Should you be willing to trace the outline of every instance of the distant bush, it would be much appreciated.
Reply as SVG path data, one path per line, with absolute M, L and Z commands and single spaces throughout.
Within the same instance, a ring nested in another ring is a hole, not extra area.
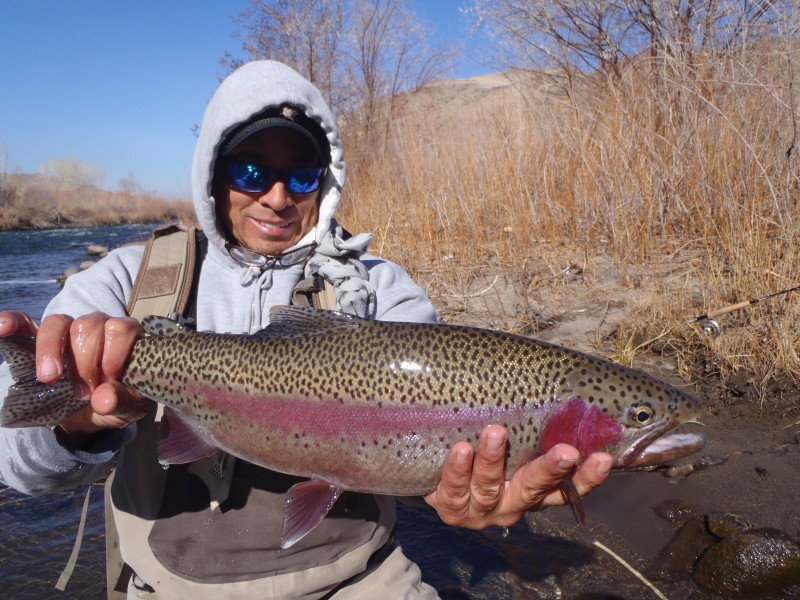
M 193 222 L 195 218 L 191 202 L 182 200 L 168 200 L 144 193 L 111 192 L 91 186 L 78 189 L 72 189 L 51 185 L 46 182 L 38 182 L 19 188 L 8 185 L 0 188 L 0 230 L 57 228 L 77 226 L 93 226 L 178 220 Z

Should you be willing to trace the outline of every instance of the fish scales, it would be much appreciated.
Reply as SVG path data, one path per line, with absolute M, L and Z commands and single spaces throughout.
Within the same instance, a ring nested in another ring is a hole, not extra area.
M 165 403 L 208 435 L 216 445 L 252 462 L 287 473 L 323 479 L 346 489 L 394 494 L 422 494 L 434 488 L 448 451 L 459 440 L 477 441 L 482 429 L 491 422 L 505 425 L 509 431 L 508 475 L 539 452 L 544 428 L 558 406 L 575 396 L 620 420 L 629 419 L 628 407 L 645 401 L 658 407 L 662 422 L 692 418 L 697 403 L 684 393 L 646 375 L 594 357 L 512 334 L 454 326 L 359 321 L 356 327 L 331 327 L 274 337 L 189 334 L 172 337 L 150 337 L 136 344 L 123 381 L 147 396 Z

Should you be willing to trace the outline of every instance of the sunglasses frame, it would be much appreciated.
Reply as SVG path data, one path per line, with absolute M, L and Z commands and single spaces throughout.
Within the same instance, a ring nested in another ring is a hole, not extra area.
M 226 184 L 232 189 L 246 193 L 263 193 L 269 190 L 276 181 L 281 181 L 285 185 L 288 192 L 295 195 L 310 194 L 319 190 L 327 172 L 327 167 L 298 167 L 287 169 L 277 170 L 249 161 L 227 161 L 224 170 Z M 237 183 L 237 179 L 230 170 L 235 167 L 251 168 L 265 175 L 263 189 L 246 188 Z M 295 191 L 291 189 L 291 179 L 293 173 L 301 172 L 305 175 L 312 171 L 316 171 L 316 185 L 313 189 L 301 191 Z

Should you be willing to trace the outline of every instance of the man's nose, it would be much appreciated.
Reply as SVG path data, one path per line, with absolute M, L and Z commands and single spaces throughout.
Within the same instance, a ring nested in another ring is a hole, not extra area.
M 285 184 L 279 180 L 275 180 L 271 187 L 262 194 L 259 198 L 259 202 L 264 205 L 269 206 L 272 210 L 277 212 L 282 210 L 293 204 L 291 196 L 289 194 Z

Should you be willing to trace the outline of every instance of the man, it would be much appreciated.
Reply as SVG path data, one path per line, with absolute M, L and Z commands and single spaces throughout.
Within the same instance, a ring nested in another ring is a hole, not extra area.
M 419 570 L 391 543 L 395 503 L 389 498 L 355 493 L 342 498 L 318 527 L 288 550 L 279 549 L 283 494 L 297 479 L 223 456 L 162 470 L 155 456 L 157 413 L 154 405 L 118 383 L 132 346 L 143 331 L 125 312 L 142 259 L 142 248 L 118 248 L 92 268 L 70 278 L 46 310 L 41 326 L 21 312 L 0 312 L 0 335 L 36 335 L 37 375 L 44 382 L 56 381 L 64 372 L 63 356 L 66 348 L 77 395 L 87 399 L 86 408 L 64 420 L 54 431 L 44 428 L 0 430 L 0 480 L 26 493 L 39 494 L 74 488 L 102 477 L 116 464 L 111 496 L 122 557 L 132 570 L 128 597 L 188 598 L 253 597 L 357 598 L 436 597 L 435 591 L 421 582 Z M 435 309 L 420 288 L 396 265 L 364 253 L 370 236 L 348 237 L 333 219 L 345 177 L 342 147 L 331 112 L 315 87 L 285 65 L 265 60 L 244 65 L 223 82 L 207 107 L 194 158 L 192 183 L 196 211 L 209 245 L 197 281 L 196 322 L 197 330 L 251 334 L 268 325 L 270 306 L 290 303 L 298 281 L 317 273 L 334 285 L 337 309 L 364 317 L 398 321 L 434 322 Z M 453 447 L 438 488 L 425 498 L 447 523 L 472 528 L 514 524 L 526 510 L 564 503 L 556 484 L 569 475 L 583 495 L 601 483 L 610 469 L 610 455 L 591 455 L 573 474 L 579 453 L 561 444 L 517 472 L 509 482 L 504 481 L 505 430 L 492 425 L 483 432 L 476 452 L 467 441 Z M 6 367 L 0 373 L 8 386 Z

